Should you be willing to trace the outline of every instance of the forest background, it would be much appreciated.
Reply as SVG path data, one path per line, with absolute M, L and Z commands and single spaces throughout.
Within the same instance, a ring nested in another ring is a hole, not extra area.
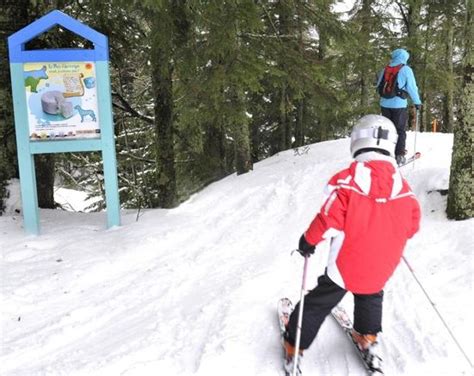
M 455 133 L 447 216 L 459 219 L 473 217 L 472 200 L 473 74 L 473 0 L 359 0 L 346 2 L 331 0 L 207 0 L 82 1 L 78 0 L 0 0 L 0 216 L 10 179 L 18 178 L 18 170 L 8 58 L 7 37 L 53 9 L 58 9 L 108 36 L 120 195 L 122 208 L 173 208 L 209 184 L 233 173 L 241 174 L 250 172 L 254 163 L 291 147 L 297 153 L 305 153 L 308 144 L 347 136 L 355 121 L 363 115 L 380 111 L 375 86 L 377 74 L 388 63 L 392 49 L 405 47 L 411 55 L 409 63 L 415 73 L 422 101 L 419 131 Z M 40 208 L 55 208 L 54 189 L 59 186 L 85 191 L 97 198 L 88 210 L 104 209 L 102 166 L 100 152 L 35 155 Z M 91 48 L 90 43 L 57 27 L 29 43 L 26 48 Z M 415 128 L 415 115 L 412 110 L 408 127 Z

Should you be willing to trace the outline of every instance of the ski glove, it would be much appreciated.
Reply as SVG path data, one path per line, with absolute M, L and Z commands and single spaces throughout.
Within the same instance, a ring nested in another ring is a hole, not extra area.
M 305 238 L 304 233 L 300 238 L 299 242 L 298 251 L 302 256 L 307 257 L 311 256 L 315 251 L 315 245 L 312 245 L 307 242 Z

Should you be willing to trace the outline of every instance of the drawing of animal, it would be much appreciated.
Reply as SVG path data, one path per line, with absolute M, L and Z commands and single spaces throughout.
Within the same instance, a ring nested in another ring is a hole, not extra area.
M 48 67 L 44 66 L 41 69 L 29 71 L 24 71 L 25 87 L 30 87 L 31 91 L 32 92 L 37 93 L 37 87 L 40 81 L 40 80 L 45 79 L 45 80 L 49 78 L 46 72 L 47 68 Z
M 81 122 L 83 122 L 85 117 L 88 116 L 95 122 L 96 120 L 96 116 L 93 110 L 90 110 L 84 109 L 79 105 L 74 106 L 74 108 L 75 109 L 76 109 L 81 117 Z

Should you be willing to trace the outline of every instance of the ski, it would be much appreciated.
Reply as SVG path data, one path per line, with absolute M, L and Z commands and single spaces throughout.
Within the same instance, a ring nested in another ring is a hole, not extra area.
M 401 167 L 405 166 L 413 162 L 421 157 L 421 153 L 419 152 L 417 152 L 405 160 L 405 162 L 398 167 Z
M 277 309 L 279 326 L 281 337 L 283 341 L 283 336 L 286 330 L 286 326 L 289 320 L 289 318 L 294 308 L 292 303 L 290 299 L 286 298 L 281 298 L 278 303 Z
M 358 354 L 362 361 L 369 375 L 382 375 L 384 374 L 380 366 L 376 366 L 373 361 L 376 360 L 381 364 L 381 358 L 376 359 L 372 356 L 366 351 L 361 350 L 355 341 L 354 341 L 351 333 L 353 328 L 353 325 L 351 320 L 344 308 L 340 306 L 336 306 L 331 312 L 333 317 L 336 321 L 341 327 L 353 345 Z
M 284 345 L 284 335 L 286 331 L 286 326 L 288 322 L 294 307 L 290 299 L 286 298 L 283 298 L 278 301 L 277 309 L 278 319 L 280 334 L 280 338 L 283 350 L 283 369 L 285 373 L 285 376 L 292 376 L 293 367 L 293 363 L 292 358 L 287 357 L 286 351 Z M 302 376 L 301 369 L 297 367 L 297 376 Z

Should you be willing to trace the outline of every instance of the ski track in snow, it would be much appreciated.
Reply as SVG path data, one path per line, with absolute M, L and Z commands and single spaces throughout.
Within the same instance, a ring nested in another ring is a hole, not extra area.
M 322 203 L 322 191 L 327 179 L 350 162 L 348 138 L 312 145 L 307 153 L 298 156 L 290 150 L 256 164 L 253 172 L 238 177 L 233 175 L 211 185 L 174 210 L 146 210 L 137 223 L 133 211 L 123 211 L 123 226 L 104 231 L 104 213 L 88 214 L 41 210 L 42 236 L 24 236 L 21 217 L 14 215 L 0 217 L 1 277 L 1 333 L 0 376 L 41 375 L 219 375 L 283 375 L 276 309 L 277 299 L 287 295 L 296 303 L 299 297 L 303 259 L 290 253 Z M 446 197 L 435 191 L 448 187 L 452 136 L 446 135 L 418 134 L 418 143 L 422 158 L 402 170 L 418 197 L 423 209 L 422 231 L 407 245 L 405 256 L 472 360 L 473 356 L 467 324 L 472 284 L 472 231 L 474 221 L 450 222 L 445 215 Z M 384 354 L 384 367 L 388 375 L 471 375 L 472 371 L 403 261 L 386 287 L 381 343 Z M 302 368 L 305 375 L 366 375 L 356 353 L 340 328 L 329 318 L 322 327 L 316 340 L 304 355 Z M 328 244 L 322 244 L 310 261 L 308 287 L 314 286 L 326 263 Z M 342 303 L 351 313 L 352 296 L 347 294 Z M 412 147 L 413 134 L 409 133 L 408 148 Z

